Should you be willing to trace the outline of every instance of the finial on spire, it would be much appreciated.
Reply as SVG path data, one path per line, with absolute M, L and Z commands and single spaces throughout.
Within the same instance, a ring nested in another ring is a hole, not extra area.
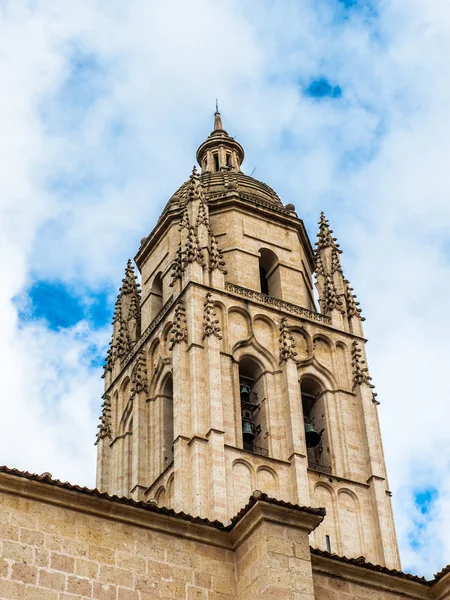
M 214 131 L 219 130 L 224 130 L 223 126 L 220 113 L 218 107 L 218 101 L 216 98 L 216 110 L 214 114 Z

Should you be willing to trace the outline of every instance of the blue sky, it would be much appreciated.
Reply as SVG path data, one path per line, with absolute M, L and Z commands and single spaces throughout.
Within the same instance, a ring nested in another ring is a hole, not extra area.
M 1 403 L 8 430 L 0 441 L 0 462 L 90 485 L 94 484 L 95 450 L 93 445 L 102 390 L 100 362 L 109 339 L 112 309 L 127 259 L 135 254 L 141 238 L 149 233 L 166 201 L 191 172 L 196 149 L 210 131 L 215 100 L 218 96 L 225 126 L 245 146 L 244 170 L 273 186 L 285 203 L 293 202 L 314 239 L 320 210 L 325 211 L 344 251 L 343 265 L 364 310 L 370 369 L 381 402 L 380 416 L 404 569 L 429 576 L 450 560 L 450 541 L 444 536 L 450 525 L 450 463 L 447 392 L 444 378 L 450 353 L 450 323 L 447 300 L 450 286 L 450 176 L 448 168 L 450 87 L 446 57 L 450 51 L 450 8 L 440 1 L 352 0 L 257 2 L 214 3 L 206 0 L 126 3 L 122 0 L 68 3 L 45 1 L 4 3 L 0 2 L 0 74 L 4 89 L 0 99 L 2 177 L 0 181 L 0 246 L 4 281 L 0 295 L 0 347 L 5 388 Z M 430 423 L 431 435 L 423 436 L 423 423 Z

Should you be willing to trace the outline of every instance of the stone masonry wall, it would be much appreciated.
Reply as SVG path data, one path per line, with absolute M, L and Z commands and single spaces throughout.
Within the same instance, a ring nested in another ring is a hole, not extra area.
M 269 498 L 260 492 L 253 494 L 247 507 L 229 527 L 126 499 L 110 498 L 97 492 L 55 482 L 47 478 L 8 470 L 0 466 L 0 600 L 189 600 L 398 600 L 406 598 L 421 600 L 450 600 L 450 571 L 434 582 L 427 582 L 383 569 L 309 551 L 309 535 L 323 519 L 324 509 L 303 508 Z

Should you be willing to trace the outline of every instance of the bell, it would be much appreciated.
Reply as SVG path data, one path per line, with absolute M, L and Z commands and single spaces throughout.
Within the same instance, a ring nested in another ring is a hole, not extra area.
M 246 419 L 244 419 L 242 423 L 242 432 L 244 437 L 249 438 L 253 438 L 254 437 L 253 424 L 252 422 Z
M 240 393 L 241 399 L 245 400 L 249 400 L 248 399 L 250 395 L 250 386 L 244 382 L 241 382 L 240 387 Z
M 316 431 L 312 423 L 306 421 L 304 425 L 305 429 L 306 444 L 307 448 L 311 448 L 316 446 L 320 443 L 321 439 L 321 434 Z

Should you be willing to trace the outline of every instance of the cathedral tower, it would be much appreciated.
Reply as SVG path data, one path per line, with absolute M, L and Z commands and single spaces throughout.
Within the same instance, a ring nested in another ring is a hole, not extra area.
M 366 364 L 361 311 L 341 266 L 341 252 L 325 217 L 321 215 L 315 251 L 293 205 L 283 205 L 274 190 L 240 171 L 245 151 L 224 129 L 219 111 L 215 111 L 213 131 L 196 152 L 201 173 L 194 168 L 189 180 L 171 197 L 151 234 L 143 239 L 135 259 L 143 283 L 141 292 L 129 260 L 115 308 L 112 337 L 105 367 L 105 393 L 98 435 L 97 487 L 102 491 L 146 501 L 226 523 L 244 506 L 255 489 L 294 504 L 325 507 L 328 515 L 312 535 L 311 545 L 348 557 L 364 556 L 373 563 L 399 569 L 399 558 L 377 414 L 377 403 Z M 315 271 L 320 310 L 315 307 L 312 278 Z

